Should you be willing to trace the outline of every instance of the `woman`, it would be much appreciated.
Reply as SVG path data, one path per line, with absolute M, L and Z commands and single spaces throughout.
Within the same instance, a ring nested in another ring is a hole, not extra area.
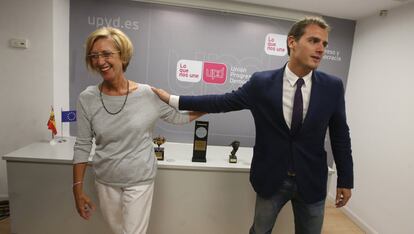
M 77 211 L 81 217 L 88 220 L 95 207 L 87 195 L 83 193 L 83 179 L 92 145 L 92 139 L 95 138 L 96 149 L 93 159 L 93 168 L 95 176 L 95 183 L 99 199 L 102 214 L 114 233 L 119 234 L 131 234 L 146 233 L 150 214 L 155 176 L 157 167 L 152 140 L 152 131 L 157 119 L 161 118 L 169 123 L 180 124 L 187 123 L 199 117 L 201 113 L 195 112 L 181 113 L 161 101 L 152 91 L 149 85 L 139 84 L 127 79 L 124 73 L 127 68 L 133 52 L 133 45 L 127 36 L 120 30 L 108 27 L 98 29 L 89 36 L 86 42 L 86 63 L 88 68 L 100 74 L 103 80 L 100 85 L 87 87 L 79 96 L 77 107 L 78 115 L 78 133 L 74 147 L 73 188 Z

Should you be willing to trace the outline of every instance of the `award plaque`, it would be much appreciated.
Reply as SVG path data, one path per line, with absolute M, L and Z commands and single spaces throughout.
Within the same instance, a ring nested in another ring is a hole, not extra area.
M 206 162 L 206 153 L 207 145 L 208 131 L 208 127 L 209 123 L 206 121 L 196 121 L 195 124 L 194 140 L 193 149 L 193 154 L 192 161 L 195 162 Z
M 164 148 L 160 146 L 166 142 L 166 141 L 165 137 L 161 136 L 159 136 L 153 139 L 153 143 L 157 145 L 157 147 L 154 147 L 154 149 L 157 160 L 164 160 Z
M 237 158 L 236 153 L 240 145 L 240 142 L 238 141 L 234 141 L 229 145 L 233 147 L 233 148 L 229 156 L 229 163 L 237 163 Z

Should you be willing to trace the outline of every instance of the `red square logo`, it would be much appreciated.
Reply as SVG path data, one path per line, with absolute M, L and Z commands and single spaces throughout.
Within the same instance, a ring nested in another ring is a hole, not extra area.
M 221 84 L 225 83 L 227 75 L 227 68 L 225 64 L 206 62 L 204 62 L 203 67 L 203 80 L 207 83 L 217 84 Z

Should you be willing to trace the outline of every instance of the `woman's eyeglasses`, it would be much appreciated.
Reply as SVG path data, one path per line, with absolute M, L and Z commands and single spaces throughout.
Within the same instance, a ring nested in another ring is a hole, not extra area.
M 99 57 L 101 57 L 105 59 L 105 60 L 109 59 L 113 57 L 113 54 L 119 53 L 121 51 L 113 51 L 115 52 L 109 51 L 101 51 L 103 52 L 96 53 L 92 53 L 88 55 L 88 59 L 89 57 L 90 59 L 95 61 L 99 59 Z

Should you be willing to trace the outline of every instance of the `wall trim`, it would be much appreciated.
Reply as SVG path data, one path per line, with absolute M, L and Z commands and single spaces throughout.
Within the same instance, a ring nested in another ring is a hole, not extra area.
M 309 15 L 316 15 L 320 16 L 319 14 L 313 13 L 274 7 L 270 6 L 265 6 L 256 4 L 240 2 L 228 1 L 202 0 L 130 0 L 133 1 L 151 3 L 167 5 L 200 9 L 210 10 L 217 11 L 225 13 L 232 13 L 255 16 L 278 19 L 281 19 L 291 21 L 296 21 Z

